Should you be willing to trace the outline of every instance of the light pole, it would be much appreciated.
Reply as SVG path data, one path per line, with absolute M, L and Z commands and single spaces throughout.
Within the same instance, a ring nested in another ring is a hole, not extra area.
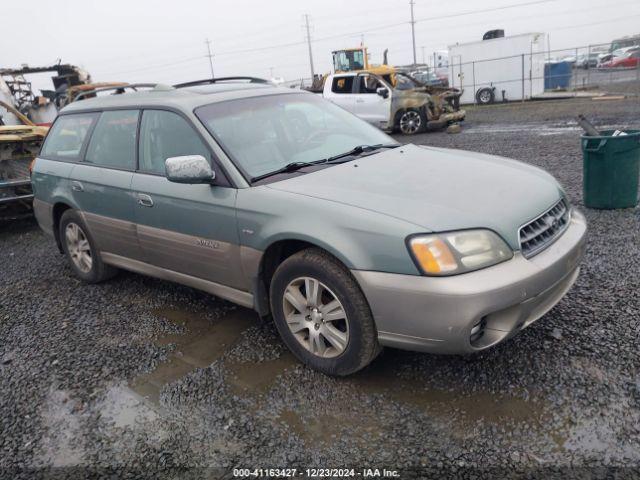
M 415 4 L 414 0 L 410 0 L 411 18 L 412 41 L 413 49 L 413 65 L 415 66 L 417 62 L 416 53 L 415 29 L 414 8 L 414 4 Z

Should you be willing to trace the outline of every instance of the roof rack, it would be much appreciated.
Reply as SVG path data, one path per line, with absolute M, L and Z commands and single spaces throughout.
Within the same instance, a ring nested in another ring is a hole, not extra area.
M 200 80 L 182 83 L 173 85 L 174 88 L 183 88 L 204 85 L 214 84 L 220 82 L 246 81 L 247 83 L 266 84 L 271 83 L 267 80 L 262 78 L 247 76 L 233 76 L 229 77 L 223 77 L 207 79 Z
M 75 96 L 74 101 L 80 100 L 84 97 L 89 95 L 93 95 L 97 93 L 108 91 L 116 90 L 123 90 L 123 94 L 125 89 L 131 89 L 136 92 L 140 88 L 155 88 L 159 86 L 159 84 L 153 83 L 138 83 L 136 84 L 130 84 L 124 85 L 99 88 L 89 90 L 80 92 Z

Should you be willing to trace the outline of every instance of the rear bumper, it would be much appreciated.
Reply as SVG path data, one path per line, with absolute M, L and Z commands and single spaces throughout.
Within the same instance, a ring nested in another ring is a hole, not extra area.
M 560 301 L 574 283 L 579 273 L 579 265 L 585 250 L 586 222 L 582 214 L 574 210 L 570 225 L 563 235 L 544 251 L 527 260 L 518 251 L 512 260 L 476 272 L 450 277 L 430 277 L 366 271 L 353 271 L 371 307 L 382 345 L 411 350 L 451 354 L 470 353 L 488 348 L 509 338 L 541 317 Z M 484 334 L 471 342 L 471 331 L 479 322 L 484 322 Z

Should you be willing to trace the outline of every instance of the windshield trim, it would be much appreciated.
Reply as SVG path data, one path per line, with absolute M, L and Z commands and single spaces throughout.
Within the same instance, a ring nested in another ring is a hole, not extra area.
M 246 99 L 248 97 L 241 97 L 217 101 L 200 104 L 192 110 L 194 115 L 227 157 L 246 182 L 249 187 L 256 185 L 254 184 L 271 183 L 269 178 L 276 178 L 282 175 L 298 176 L 296 174 L 312 173 L 302 171 L 307 168 L 313 168 L 312 172 L 330 166 L 336 165 L 336 163 L 328 163 L 320 161 L 290 172 L 283 172 L 280 174 L 274 174 L 273 177 L 269 177 L 254 181 L 255 176 L 252 176 L 242 165 L 242 164 L 225 144 L 219 136 L 210 129 L 206 122 L 199 114 L 199 110 L 212 106 Z M 298 90 L 292 91 L 284 91 L 276 93 L 270 93 L 249 97 L 253 99 L 288 95 L 301 96 L 312 95 L 308 98 L 318 98 L 317 95 L 310 92 Z

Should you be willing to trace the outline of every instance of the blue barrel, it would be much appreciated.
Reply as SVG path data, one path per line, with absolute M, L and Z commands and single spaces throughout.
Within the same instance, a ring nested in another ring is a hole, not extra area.
M 562 61 L 560 62 L 551 62 L 545 64 L 544 85 L 545 90 L 562 89 L 566 89 L 570 86 L 572 75 L 572 68 L 569 62 Z

